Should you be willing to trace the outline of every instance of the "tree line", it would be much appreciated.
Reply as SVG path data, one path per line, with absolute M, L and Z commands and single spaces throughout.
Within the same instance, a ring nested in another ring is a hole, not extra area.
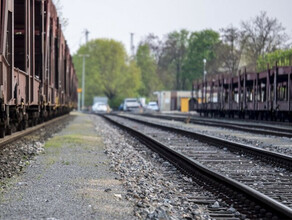
M 268 61 L 273 62 L 277 61 L 277 55 L 268 55 L 275 53 L 282 54 L 278 56 L 287 63 L 289 59 L 291 64 L 291 52 L 282 52 L 289 48 L 289 38 L 280 22 L 275 18 L 268 17 L 267 12 L 261 12 L 259 15 L 246 21 L 242 21 L 239 27 L 231 25 L 222 29 L 218 32 L 210 29 L 192 32 L 184 29 L 169 33 L 162 39 L 153 34 L 149 34 L 139 44 L 136 53 L 132 58 L 128 56 L 122 43 L 113 40 L 105 39 L 99 39 L 93 40 L 80 47 L 77 53 L 72 57 L 80 80 L 82 72 L 82 59 L 78 56 L 81 54 L 89 54 L 86 63 L 86 97 L 85 101 L 86 105 L 91 105 L 93 97 L 99 95 L 104 95 L 109 98 L 111 106 L 116 107 L 126 97 L 146 97 L 153 98 L 153 92 L 159 90 L 191 90 L 192 81 L 198 79 L 203 78 L 204 68 L 203 60 L 206 60 L 205 68 L 207 75 L 224 73 L 237 74 L 239 69 L 245 68 L 249 71 L 256 71 L 262 69 L 265 62 Z M 289 54 L 290 58 L 286 58 Z M 81 86 L 81 79 L 79 82 Z

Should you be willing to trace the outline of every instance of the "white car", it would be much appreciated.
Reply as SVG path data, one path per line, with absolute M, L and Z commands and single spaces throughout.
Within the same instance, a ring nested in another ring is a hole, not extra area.
M 92 107 L 92 111 L 95 113 L 106 113 L 108 111 L 108 107 L 107 104 L 103 103 L 95 103 Z
M 146 109 L 154 111 L 158 111 L 159 109 L 158 104 L 155 102 L 149 102 L 147 106 L 146 105 Z
M 131 111 L 133 112 L 140 111 L 141 107 L 139 101 L 135 98 L 126 98 L 124 101 L 123 106 L 123 110 L 126 111 Z

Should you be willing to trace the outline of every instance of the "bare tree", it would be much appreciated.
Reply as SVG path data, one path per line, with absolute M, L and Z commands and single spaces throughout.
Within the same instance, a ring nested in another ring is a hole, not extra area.
M 280 49 L 284 46 L 288 39 L 286 32 L 285 34 L 285 29 L 280 22 L 276 18 L 272 18 L 268 17 L 266 12 L 260 12 L 262 13 L 249 21 L 243 22 L 241 24 L 241 31 L 242 35 L 241 44 L 244 48 L 244 52 L 249 69 L 254 70 L 256 69 L 256 64 L 258 57 L 267 53 L 275 51 L 276 49 Z
M 242 52 L 242 48 L 240 43 L 241 35 L 239 29 L 231 25 L 227 27 L 220 29 L 222 42 L 218 47 L 217 49 L 218 59 L 221 59 L 222 61 L 223 66 L 224 70 L 229 70 L 227 71 L 233 74 L 237 72 Z
M 178 31 L 174 31 L 166 35 L 164 40 L 160 40 L 158 37 L 153 34 L 149 34 L 140 44 L 141 45 L 147 44 L 149 46 L 151 53 L 154 57 L 156 61 L 157 65 L 157 74 L 160 80 L 163 84 L 165 88 L 172 89 L 182 89 L 182 65 L 186 55 L 187 47 L 187 41 L 189 34 L 188 30 L 183 30 Z
M 56 8 L 60 23 L 62 27 L 63 31 L 65 30 L 68 25 L 68 18 L 63 17 L 63 11 L 62 13 L 63 7 L 61 4 L 60 0 L 52 0 Z
M 158 63 L 160 56 L 161 58 L 163 47 L 163 42 L 159 39 L 160 38 L 152 33 L 149 33 L 144 40 L 140 42 L 140 45 L 145 45 L 146 43 L 149 47 L 152 55 L 155 57 L 156 63 Z

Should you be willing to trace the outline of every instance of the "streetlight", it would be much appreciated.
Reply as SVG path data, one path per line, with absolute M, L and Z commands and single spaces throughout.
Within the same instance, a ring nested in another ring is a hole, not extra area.
M 205 59 L 203 59 L 204 67 L 204 73 L 203 71 L 204 77 L 204 82 L 205 80 L 205 76 L 207 73 L 205 67 L 206 69 L 206 64 L 207 60 Z
M 205 100 L 204 102 L 206 102 L 206 92 L 205 83 L 206 73 L 207 75 L 206 68 L 206 63 L 207 61 L 204 57 L 203 61 L 204 65 L 203 79 L 204 89 L 203 94 L 204 92 L 203 96 Z
M 85 88 L 85 58 L 90 56 L 87 54 L 80 54 L 79 57 L 83 57 L 83 62 L 82 77 L 82 103 L 81 110 L 84 110 L 84 104 Z

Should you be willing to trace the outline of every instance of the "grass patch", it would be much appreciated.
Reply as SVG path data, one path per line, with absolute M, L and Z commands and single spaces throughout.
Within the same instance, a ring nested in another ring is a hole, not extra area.
M 43 174 L 38 174 L 40 175 L 37 175 L 36 179 L 39 180 L 43 177 Z
M 70 165 L 70 162 L 68 161 L 62 161 L 62 164 L 65 165 Z
M 16 186 L 14 185 L 18 182 L 21 182 L 21 178 L 18 176 L 14 176 L 10 178 L 5 178 L 0 180 L 0 202 L 10 201 L 8 199 L 4 197 L 4 192 L 7 191 L 8 191 L 12 188 L 10 187 Z
M 49 167 L 50 166 L 56 163 L 57 158 L 55 157 L 48 157 L 46 161 L 46 163 Z
M 44 148 L 57 148 L 61 147 L 63 143 L 60 137 L 55 137 L 51 139 L 46 142 Z
M 92 123 L 78 123 L 70 125 L 67 129 L 69 130 L 67 131 L 75 131 L 80 132 L 81 129 L 88 128 L 92 127 Z
M 56 136 L 51 139 L 45 143 L 45 148 L 60 148 L 64 145 L 71 144 L 76 144 L 80 145 L 84 143 L 84 139 L 83 137 L 79 135 L 74 135 L 74 134 L 72 135 Z

